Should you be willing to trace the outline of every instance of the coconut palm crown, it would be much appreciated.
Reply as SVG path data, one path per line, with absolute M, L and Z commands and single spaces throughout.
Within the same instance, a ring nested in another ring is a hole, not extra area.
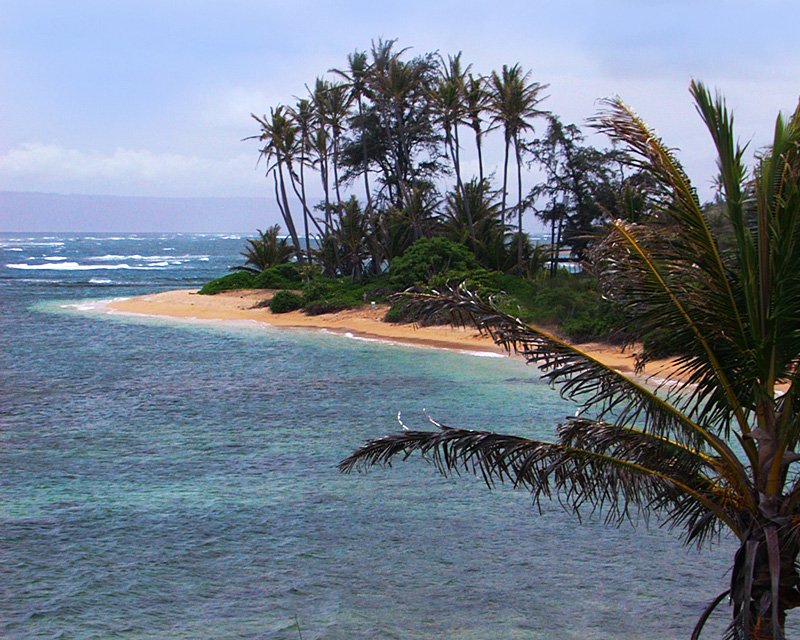
M 708 227 L 696 193 L 674 154 L 621 99 L 609 100 L 593 125 L 627 147 L 635 163 L 661 185 L 653 218 L 640 223 L 616 220 L 594 250 L 594 264 L 602 285 L 625 306 L 630 323 L 646 338 L 640 365 L 664 346 L 679 354 L 673 384 L 654 388 L 621 373 L 553 335 L 527 325 L 464 289 L 413 297 L 422 315 L 448 313 L 453 322 L 474 324 L 501 345 L 540 367 L 546 378 L 580 406 L 577 414 L 558 426 L 554 442 L 435 424 L 434 431 L 406 431 L 369 441 L 339 464 L 343 472 L 379 465 L 419 452 L 443 474 L 469 470 L 489 484 L 505 481 L 531 492 L 535 501 L 553 497 L 570 510 L 600 508 L 609 522 L 619 524 L 640 514 L 655 513 L 661 521 L 680 530 L 685 542 L 702 546 L 728 530 L 739 542 L 732 564 L 730 587 L 711 600 L 691 636 L 697 639 L 711 611 L 729 597 L 732 617 L 726 638 L 783 638 L 787 611 L 800 605 L 800 476 L 798 472 L 800 423 L 800 106 L 788 120 L 778 116 L 771 145 L 759 154 L 752 173 L 743 164 L 744 149 L 733 138 L 733 120 L 723 100 L 693 81 L 690 92 L 717 148 L 722 198 L 734 240 L 724 252 Z

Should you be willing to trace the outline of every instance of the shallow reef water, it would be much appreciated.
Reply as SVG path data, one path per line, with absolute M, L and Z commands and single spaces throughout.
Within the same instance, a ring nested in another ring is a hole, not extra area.
M 521 362 L 372 342 L 318 332 L 126 317 L 104 313 L 94 301 L 201 284 L 238 262 L 242 236 L 183 235 L 0 235 L 0 387 L 2 428 L 0 435 L 0 635 L 4 638 L 276 638 L 281 639 L 482 638 L 687 638 L 705 604 L 726 588 L 734 543 L 725 539 L 701 553 L 682 546 L 677 534 L 652 522 L 614 528 L 588 513 L 580 521 L 554 504 L 544 503 L 540 514 L 526 494 L 500 485 L 491 491 L 471 475 L 444 478 L 417 458 L 363 474 L 341 475 L 336 463 L 366 439 L 398 429 L 397 413 L 411 426 L 425 427 L 427 415 L 447 424 L 549 437 L 556 422 L 575 411 Z M 709 637 L 719 637 L 728 608 L 710 622 Z

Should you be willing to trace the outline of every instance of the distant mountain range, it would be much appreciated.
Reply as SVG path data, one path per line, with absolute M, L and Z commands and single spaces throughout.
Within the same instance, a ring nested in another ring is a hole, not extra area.
M 184 198 L 64 194 L 0 191 L 0 232 L 81 232 L 86 231 L 113 232 L 222 232 L 229 231 L 250 232 L 258 228 L 263 229 L 280 221 L 279 214 L 267 198 L 240 197 Z

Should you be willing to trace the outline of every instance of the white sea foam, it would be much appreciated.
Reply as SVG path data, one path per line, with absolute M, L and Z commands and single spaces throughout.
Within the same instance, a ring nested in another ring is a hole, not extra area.
M 37 241 L 33 239 L 19 239 L 9 239 L 9 243 L 10 242 L 16 245 L 31 247 L 31 246 L 38 247 L 54 247 L 63 246 L 65 243 L 61 241 L 47 242 Z
M 148 266 L 153 267 L 165 267 L 169 266 L 169 262 L 167 261 L 157 261 L 159 262 L 154 262 L 148 263 Z
M 197 255 L 186 254 L 177 256 L 173 255 L 150 255 L 132 254 L 128 255 L 114 254 L 107 254 L 99 256 L 91 256 L 85 259 L 91 261 L 99 261 L 101 262 L 129 260 L 136 261 L 163 261 L 180 259 L 185 260 L 189 260 L 196 259 L 202 261 L 208 260 L 208 256 L 204 254 L 195 254 Z
M 81 302 L 79 303 L 62 304 L 58 306 L 63 309 L 73 309 L 79 311 L 93 311 L 98 309 L 102 306 L 100 303 L 92 302 Z
M 105 278 L 90 278 L 89 281 L 90 284 L 111 284 L 112 280 Z
M 66 257 L 60 256 L 48 256 L 43 258 L 46 259 L 44 260 L 57 262 L 62 261 L 66 261 L 67 259 Z
M 26 270 L 49 270 L 72 271 L 107 270 L 125 269 L 132 270 L 160 270 L 164 267 L 150 265 L 146 266 L 132 266 L 126 263 L 116 264 L 101 264 L 85 265 L 74 262 L 56 262 L 58 263 L 38 264 L 5 264 L 7 268 Z
M 501 353 L 473 350 L 418 343 L 412 341 L 408 342 L 400 340 L 367 336 L 357 335 L 351 332 L 339 332 L 326 329 L 320 329 L 321 333 L 337 335 L 357 341 L 408 347 L 427 350 L 434 349 L 448 351 L 453 351 L 465 355 L 487 358 L 505 358 L 506 356 Z
M 23 250 L 22 248 L 16 247 L 3 247 L 4 250 L 14 252 L 22 252 Z

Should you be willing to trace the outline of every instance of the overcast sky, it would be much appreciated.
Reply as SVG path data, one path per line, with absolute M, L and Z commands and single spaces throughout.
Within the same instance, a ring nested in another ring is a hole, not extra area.
M 597 98 L 619 94 L 675 148 L 703 196 L 709 196 L 714 166 L 712 150 L 686 91 L 692 77 L 722 90 L 735 113 L 739 137 L 757 147 L 767 142 L 778 110 L 792 111 L 800 93 L 800 47 L 797 43 L 797 1 L 616 0 L 493 2 L 380 1 L 178 0 L 0 0 L 0 190 L 117 195 L 188 196 L 259 196 L 268 194 L 268 184 L 255 166 L 257 143 L 239 140 L 258 131 L 250 116 L 305 93 L 304 85 L 333 67 L 344 67 L 349 51 L 369 48 L 372 38 L 396 39 L 415 53 L 461 51 L 481 74 L 518 61 L 537 81 L 550 84 L 546 106 L 567 122 L 581 123 L 595 112 Z

